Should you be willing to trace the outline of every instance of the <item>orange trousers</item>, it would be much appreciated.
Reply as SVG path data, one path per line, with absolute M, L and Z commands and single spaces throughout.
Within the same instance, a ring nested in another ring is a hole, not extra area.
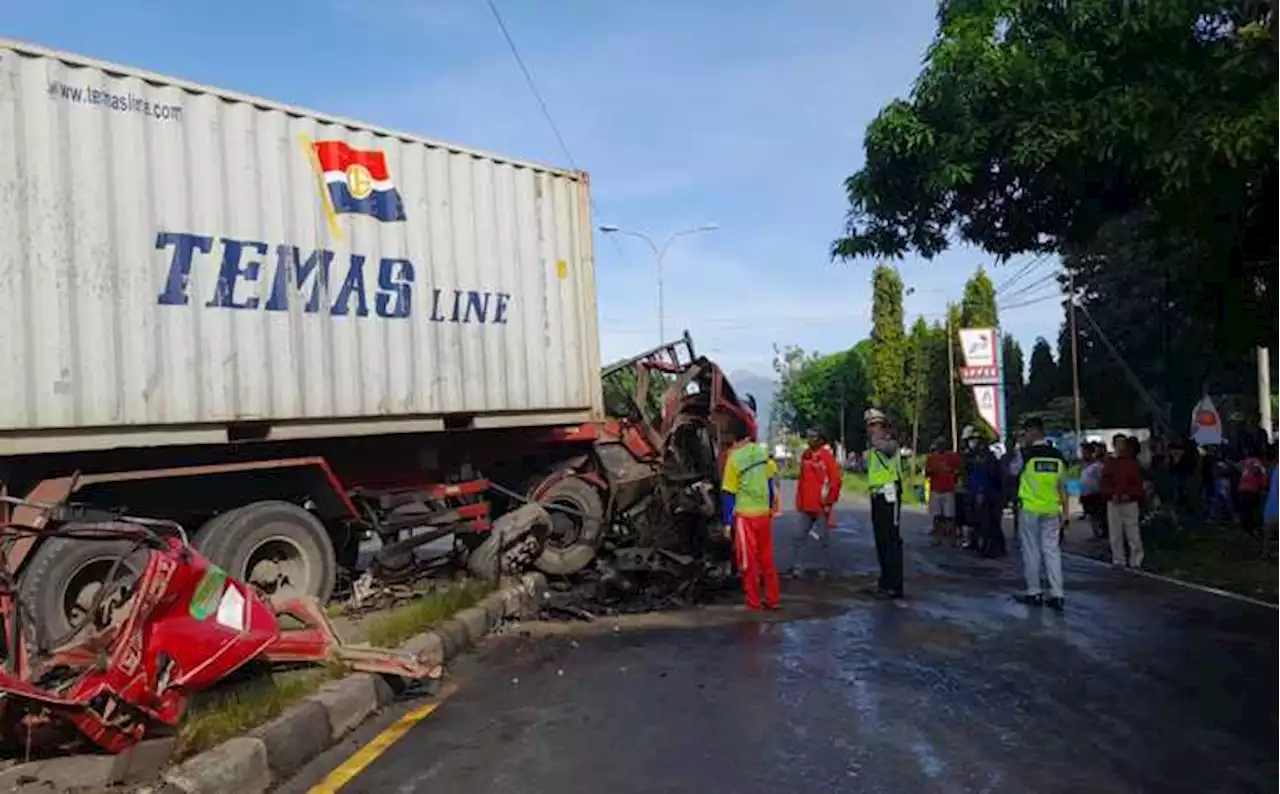
M 736 559 L 741 576 L 747 607 L 758 611 L 762 606 L 760 587 L 761 578 L 764 583 L 764 607 L 777 608 L 780 602 L 780 589 L 779 576 L 774 557 L 771 515 L 745 516 L 735 515 L 734 530 L 734 543 Z

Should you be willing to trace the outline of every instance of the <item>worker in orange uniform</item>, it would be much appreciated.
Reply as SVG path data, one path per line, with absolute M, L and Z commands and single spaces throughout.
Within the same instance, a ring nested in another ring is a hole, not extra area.
M 795 507 L 800 515 L 799 530 L 794 542 L 790 575 L 798 576 L 803 573 L 805 556 L 811 540 L 817 541 L 821 547 L 823 559 L 823 571 L 829 573 L 833 571 L 830 539 L 834 525 L 832 510 L 839 499 L 841 484 L 841 469 L 831 448 L 815 428 L 806 432 L 808 446 L 801 455 Z
M 754 436 L 740 422 L 733 433 L 737 441 L 728 453 L 721 484 L 722 516 L 725 532 L 731 535 L 748 610 L 777 609 L 780 603 L 780 584 L 773 551 L 772 518 L 781 512 L 777 483 L 778 467 L 763 444 L 755 443 Z M 764 598 L 762 603 L 760 591 L 761 578 L 764 583 Z

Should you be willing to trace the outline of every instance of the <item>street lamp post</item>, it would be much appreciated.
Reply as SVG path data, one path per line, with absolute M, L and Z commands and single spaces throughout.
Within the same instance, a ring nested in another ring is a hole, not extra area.
M 671 234 L 659 247 L 650 236 L 644 233 L 629 230 L 613 225 L 602 225 L 597 228 L 603 233 L 608 233 L 628 235 L 642 240 L 649 246 L 655 257 L 657 273 L 659 340 L 659 344 L 666 343 L 665 322 L 664 280 L 663 262 L 668 249 L 674 240 L 680 237 L 701 233 L 715 231 L 720 227 L 716 224 L 705 224 Z

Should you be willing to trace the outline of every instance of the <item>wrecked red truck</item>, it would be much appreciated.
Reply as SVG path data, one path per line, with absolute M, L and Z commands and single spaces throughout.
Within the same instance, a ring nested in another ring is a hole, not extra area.
M 0 182 L 0 328 L 9 371 L 0 380 L 0 494 L 24 500 L 5 504 L 0 566 L 11 609 L 21 612 L 37 656 L 80 629 L 100 628 L 137 596 L 134 587 L 154 554 L 126 538 L 87 538 L 75 516 L 137 515 L 168 523 L 213 565 L 273 604 L 412 579 L 442 561 L 485 576 L 536 568 L 608 599 L 651 590 L 677 597 L 732 574 L 732 562 L 717 527 L 718 472 L 727 432 L 755 429 L 754 402 L 736 393 L 716 364 L 697 354 L 688 335 L 600 371 L 587 174 L 531 164 L 26 44 L 0 41 L 0 100 L 18 112 L 0 115 L 0 132 L 17 160 Z M 424 561 L 418 550 L 450 538 L 454 553 Z M 373 562 L 361 570 L 360 552 L 376 538 Z

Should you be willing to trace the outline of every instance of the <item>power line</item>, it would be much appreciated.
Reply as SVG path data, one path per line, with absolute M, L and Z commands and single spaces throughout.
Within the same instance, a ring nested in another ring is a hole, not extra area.
M 1167 416 L 1147 390 L 1141 380 L 1132 370 L 1106 334 L 1094 319 L 1083 302 L 1078 302 L 1073 300 L 1071 305 L 1079 309 L 1108 351 L 1121 368 L 1123 372 L 1155 418 L 1162 422 L 1166 427 L 1170 426 Z
M 1040 254 L 1031 260 L 1026 264 L 1012 276 L 1004 281 L 996 287 L 996 291 L 997 295 L 1010 287 L 1023 277 L 1034 268 L 1041 264 L 1049 254 Z
M 526 64 L 517 47 L 494 0 L 485 0 L 498 26 L 504 40 L 539 108 L 566 160 L 574 171 L 581 171 L 567 144 L 563 135 L 538 87 L 531 71 Z M 608 236 L 622 264 L 629 268 L 629 264 L 616 237 Z M 598 208 L 593 195 L 589 199 L 593 216 L 599 216 Z
M 773 317 L 749 322 L 733 318 L 700 318 L 686 325 L 691 329 L 700 333 L 725 333 L 758 330 L 783 330 L 797 326 L 828 326 L 845 325 L 855 318 L 845 317 Z M 606 322 L 601 322 L 601 332 L 606 333 L 624 335 L 652 334 L 652 329 L 642 329 L 634 327 L 615 327 Z
M 1052 272 L 1032 282 L 1021 286 L 1017 289 L 1009 293 L 999 296 L 1006 300 L 1022 298 L 1032 292 L 1038 287 L 1051 281 L 1055 281 L 1058 277 L 1058 272 Z
M 998 305 L 997 309 L 1001 312 L 1006 312 L 1028 307 L 1049 301 L 1062 301 L 1064 296 L 1060 293 L 1052 293 L 1007 304 Z
M 577 165 L 558 126 L 553 118 L 545 101 L 535 82 L 531 72 L 525 63 L 496 5 L 494 0 L 486 0 L 488 6 L 492 13 L 506 43 L 540 109 L 568 162 L 575 171 L 580 170 Z

